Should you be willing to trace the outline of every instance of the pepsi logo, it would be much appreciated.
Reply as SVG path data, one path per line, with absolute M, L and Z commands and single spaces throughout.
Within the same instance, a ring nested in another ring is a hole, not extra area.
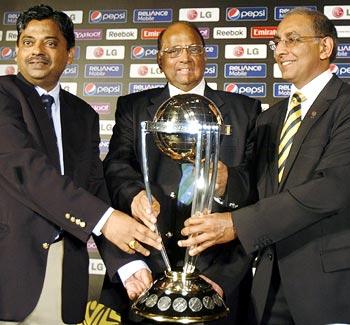
M 6 59 L 11 58 L 13 54 L 13 50 L 12 49 L 8 47 L 4 47 L 3 49 L 2 47 L 1 54 L 1 58 Z
M 145 49 L 141 46 L 138 46 L 134 47 L 132 51 L 133 57 L 137 58 L 141 58 L 144 57 L 145 53 Z
M 332 13 L 335 18 L 340 18 L 344 15 L 344 11 L 343 8 L 339 7 L 335 7 L 334 9 L 333 7 Z
M 93 83 L 88 83 L 85 85 L 84 92 L 85 94 L 90 95 L 94 95 L 96 92 L 97 88 L 95 84 Z
M 147 66 L 143 65 L 142 65 L 141 66 L 140 65 L 138 69 L 138 73 L 140 76 L 144 76 L 148 73 L 148 69 L 149 70 Z
M 192 10 L 188 10 L 187 15 L 188 20 L 195 20 L 198 16 L 198 12 L 194 9 L 190 9 Z
M 5 74 L 8 75 L 12 75 L 16 73 L 16 70 L 14 66 L 7 66 L 5 69 Z
M 101 47 L 96 47 L 93 52 L 94 56 L 98 58 L 103 56 L 104 54 L 104 49 Z
M 229 92 L 234 93 L 238 92 L 238 88 L 237 84 L 233 83 L 230 83 L 225 86 L 225 91 Z
M 240 12 L 238 8 L 230 8 L 227 13 L 227 18 L 230 20 L 236 20 L 240 18 Z
M 236 46 L 233 50 L 233 52 L 234 56 L 239 57 L 241 57 L 244 53 L 244 48 L 241 46 Z
M 102 19 L 102 13 L 100 11 L 96 10 L 94 11 L 92 11 L 90 15 L 90 21 L 93 22 L 100 22 Z

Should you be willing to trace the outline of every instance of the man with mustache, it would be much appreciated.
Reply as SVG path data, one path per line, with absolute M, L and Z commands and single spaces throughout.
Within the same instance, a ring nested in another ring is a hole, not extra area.
M 146 227 L 124 213 L 110 208 L 99 153 L 99 129 L 98 116 L 87 103 L 60 88 L 59 79 L 67 64 L 72 62 L 74 55 L 74 40 L 73 24 L 68 16 L 45 5 L 30 8 L 19 16 L 17 23 L 18 36 L 16 50 L 19 72 L 17 76 L 0 76 L 0 314 L 0 324 L 65 324 L 80 323 L 84 317 L 88 291 L 88 269 L 89 261 L 86 243 L 92 233 L 100 245 L 102 257 L 106 246 L 117 245 L 121 250 L 130 253 L 150 254 L 139 242 L 160 248 L 160 238 Z M 127 243 L 137 243 L 132 250 Z

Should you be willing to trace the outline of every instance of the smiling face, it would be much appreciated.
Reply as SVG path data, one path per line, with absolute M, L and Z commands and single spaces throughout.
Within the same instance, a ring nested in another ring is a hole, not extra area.
M 281 71 L 283 79 L 293 83 L 296 87 L 300 89 L 320 74 L 329 68 L 329 59 L 331 51 L 333 47 L 333 41 L 328 37 L 323 38 L 313 38 L 303 39 L 295 44 L 295 46 L 289 48 L 282 42 L 280 42 L 275 51 L 275 59 L 278 64 Z M 282 40 L 284 40 L 291 36 L 299 37 L 302 36 L 318 36 L 313 29 L 313 26 L 311 18 L 305 15 L 297 14 L 292 14 L 285 17 L 278 27 L 276 36 Z
M 46 19 L 42 20 L 33 20 L 29 22 L 26 28 L 22 31 L 16 47 L 16 60 L 20 71 L 24 78 L 35 86 L 39 86 L 49 91 L 55 87 L 59 79 L 67 64 L 71 64 L 74 56 L 74 49 L 67 50 L 67 42 L 57 24 L 52 19 Z
M 157 59 L 159 66 L 164 73 L 169 82 L 176 87 L 186 92 L 189 91 L 199 84 L 202 79 L 204 74 L 206 58 L 205 53 L 194 55 L 189 54 L 187 50 L 183 49 L 179 57 L 171 58 L 165 53 L 159 51 Z M 175 46 L 198 45 L 203 45 L 200 37 L 193 29 L 186 25 L 181 23 L 177 23 L 170 26 L 164 33 L 162 39 L 161 50 L 167 49 Z

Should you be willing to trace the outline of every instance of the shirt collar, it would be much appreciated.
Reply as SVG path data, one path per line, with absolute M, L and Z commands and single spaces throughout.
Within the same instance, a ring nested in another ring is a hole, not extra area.
M 328 69 L 322 73 L 315 78 L 299 90 L 299 89 L 294 86 L 296 85 L 292 85 L 291 90 L 291 97 L 296 91 L 300 91 L 306 98 L 306 99 L 309 103 L 313 103 L 317 97 L 332 77 L 333 76 L 332 72 Z
M 169 83 L 168 84 L 170 97 L 172 97 L 176 95 L 187 93 L 191 93 L 199 95 L 204 96 L 205 85 L 205 81 L 203 77 L 199 84 L 192 89 L 190 91 L 186 92 L 180 89 Z
M 57 102 L 58 104 L 59 102 L 60 84 L 58 82 L 57 84 L 53 89 L 48 92 L 44 89 L 38 86 L 35 86 L 35 88 L 39 95 L 40 96 L 44 94 L 46 94 L 50 95 L 54 98 L 54 102 L 57 106 Z

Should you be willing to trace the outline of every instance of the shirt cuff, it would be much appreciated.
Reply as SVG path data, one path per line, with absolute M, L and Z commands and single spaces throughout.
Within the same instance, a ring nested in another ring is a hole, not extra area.
M 110 207 L 110 209 L 109 207 L 105 213 L 104 213 L 99 221 L 95 226 L 92 231 L 96 236 L 100 236 L 101 234 L 101 230 L 107 221 L 108 219 L 114 211 L 114 209 Z
M 147 265 L 143 260 L 135 260 L 124 265 L 118 269 L 118 273 L 121 280 L 125 288 L 125 283 L 128 278 L 138 271 L 145 268 L 149 270 L 151 273 L 151 271 Z

